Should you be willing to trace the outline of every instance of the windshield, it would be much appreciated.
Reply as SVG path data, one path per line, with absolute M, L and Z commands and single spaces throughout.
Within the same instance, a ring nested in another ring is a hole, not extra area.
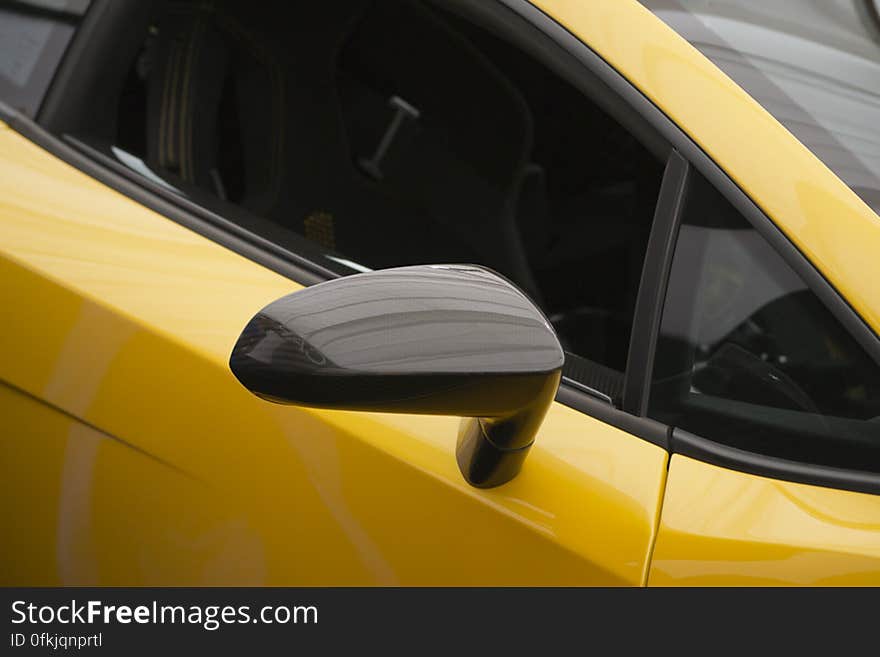
M 880 215 L 880 34 L 879 0 L 639 0 L 645 6 L 697 48 L 758 101 Z

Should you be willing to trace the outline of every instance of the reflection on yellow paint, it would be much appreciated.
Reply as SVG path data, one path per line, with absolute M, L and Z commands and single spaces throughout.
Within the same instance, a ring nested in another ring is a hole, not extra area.
M 262 543 L 233 502 L 224 499 L 203 483 L 150 458 L 12 388 L 0 384 L 0 412 L 3 418 L 3 437 L 0 450 L 4 471 L 0 509 L 7 531 L 0 546 L 0 581 L 5 585 L 204 585 L 222 582 L 231 585 L 254 585 L 266 583 Z

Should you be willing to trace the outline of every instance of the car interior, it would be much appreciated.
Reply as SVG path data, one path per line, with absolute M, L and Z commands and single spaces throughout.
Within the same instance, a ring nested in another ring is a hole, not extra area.
M 568 353 L 565 375 L 617 401 L 621 395 L 634 308 L 664 162 L 575 86 L 505 38 L 454 10 L 456 4 L 413 0 L 341 0 L 311 5 L 306 20 L 292 20 L 288 3 L 215 2 L 154 2 L 145 10 L 126 61 L 109 63 L 92 111 L 71 133 L 83 143 L 135 159 L 181 194 L 276 242 L 300 235 L 357 271 L 423 263 L 478 263 L 494 269 L 513 281 L 543 309 Z

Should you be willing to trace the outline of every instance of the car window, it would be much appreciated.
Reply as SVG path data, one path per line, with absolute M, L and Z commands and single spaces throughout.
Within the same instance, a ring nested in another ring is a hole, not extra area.
M 248 225 L 273 240 L 283 240 L 283 230 L 307 238 L 351 271 L 428 263 L 479 263 L 501 272 L 535 300 L 553 324 L 568 354 L 566 375 L 616 400 L 620 398 L 636 298 L 664 164 L 610 115 L 563 78 L 502 37 L 439 6 L 412 0 L 350 1 L 316 4 L 295 23 L 282 19 L 286 4 L 277 3 L 258 13 L 238 2 L 169 3 L 144 32 L 143 45 L 130 67 L 117 102 L 113 157 L 157 176 L 187 197 L 236 208 L 236 222 L 244 210 L 277 228 L 270 235 L 255 221 Z
M 89 0 L 18 0 L 0 5 L 0 100 L 30 117 L 35 115 L 60 61 L 80 19 L 84 15 L 89 4 Z
M 689 193 L 671 267 L 653 373 L 648 415 L 702 437 L 758 453 L 812 463 L 880 472 L 880 368 L 764 238 L 703 178 L 696 179 Z

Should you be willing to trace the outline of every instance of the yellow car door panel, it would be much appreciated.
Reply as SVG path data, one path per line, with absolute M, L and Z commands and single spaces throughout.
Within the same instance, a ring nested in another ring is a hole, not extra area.
M 229 372 L 228 357 L 242 328 L 261 307 L 297 288 L 296 284 L 184 228 L 95 181 L 5 127 L 0 132 L 3 306 L 16 309 L 5 318 L 1 380 L 22 392 L 4 394 L 4 408 L 42 401 L 116 438 L 112 450 L 142 471 L 166 463 L 196 484 L 160 484 L 174 491 L 175 504 L 162 504 L 170 526 L 185 525 L 193 541 L 219 524 L 228 535 L 222 539 L 259 555 L 259 565 L 238 572 L 210 567 L 211 550 L 175 553 L 168 547 L 149 547 L 150 517 L 141 507 L 105 505 L 92 495 L 89 510 L 96 584 L 168 583 L 174 573 L 195 569 L 186 580 L 204 583 L 337 584 L 636 584 L 643 583 L 666 471 L 666 451 L 556 402 L 545 420 L 526 468 L 513 482 L 494 490 L 476 490 L 463 481 L 453 457 L 458 419 L 322 411 L 270 404 L 248 393 Z M 35 414 L 26 436 L 4 430 L 5 447 L 22 470 L 38 469 L 43 458 L 56 465 L 45 478 L 61 477 L 71 441 L 47 411 Z M 5 521 L 28 527 L 34 540 L 58 536 L 57 509 L 65 503 L 62 485 L 45 481 L 32 505 L 4 496 Z M 46 555 L 17 556 L 15 581 L 46 584 L 73 582 L 58 568 L 46 570 Z M 143 481 L 117 473 L 112 482 L 119 487 L 137 486 L 141 492 L 100 490 L 124 500 L 151 494 Z M 143 538 L 145 555 L 117 550 L 120 530 Z M 19 443 L 45 431 L 51 456 Z M 92 471 L 104 483 L 118 465 L 110 458 Z M 21 515 L 36 507 L 57 510 L 22 522 Z M 135 530 L 129 513 L 144 519 Z
M 742 585 L 746 586 L 787 585 L 839 586 L 880 584 L 880 496 L 783 481 L 726 469 L 676 454 L 671 458 L 660 528 L 653 556 L 649 585 L 669 586 L 674 585 Z

